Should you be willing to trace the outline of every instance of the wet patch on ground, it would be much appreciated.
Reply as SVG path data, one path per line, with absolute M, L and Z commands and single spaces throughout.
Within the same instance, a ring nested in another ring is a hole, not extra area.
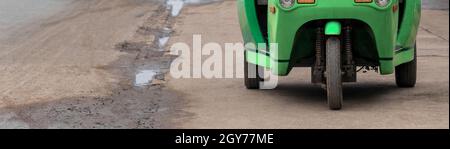
M 14 126 L 14 128 L 111 128 L 115 129 L 126 128 L 164 128 L 169 127 L 164 124 L 165 116 L 176 115 L 172 110 L 174 103 L 179 103 L 177 96 L 163 88 L 155 86 L 151 86 L 146 88 L 134 89 L 124 87 L 116 89 L 112 95 L 107 97 L 90 97 L 86 96 L 65 98 L 52 102 L 21 106 L 10 108 L 15 115 L 5 115 L 1 117 L 5 118 L 14 119 L 14 121 L 8 120 L 9 123 L 15 122 L 13 124 L 4 124 L 3 128 L 10 126 Z
M 130 41 L 126 41 L 119 43 L 115 46 L 116 49 L 134 56 L 132 66 L 128 68 L 130 73 L 131 72 L 135 74 L 130 74 L 134 80 L 134 86 L 141 87 L 147 85 L 159 85 L 165 82 L 165 75 L 169 70 L 171 61 L 176 57 L 169 55 L 165 49 L 168 39 L 173 32 L 170 28 L 173 26 L 174 18 L 170 17 L 169 12 L 163 4 L 145 21 L 145 23 L 138 28 L 134 37 Z
M 172 18 L 173 17 L 178 16 L 185 5 L 201 5 L 208 4 L 216 2 L 219 2 L 223 0 L 167 0 L 166 3 L 167 8 L 170 9 Z

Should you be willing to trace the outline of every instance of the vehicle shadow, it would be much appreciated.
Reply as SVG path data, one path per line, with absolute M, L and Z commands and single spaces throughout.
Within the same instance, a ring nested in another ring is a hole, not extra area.
M 352 109 L 352 107 L 362 107 L 371 105 L 380 104 L 386 99 L 387 95 L 391 94 L 394 92 L 402 90 L 392 83 L 365 82 L 363 83 L 355 83 L 345 84 L 343 87 L 343 93 L 344 99 L 345 109 Z M 326 90 L 320 86 L 306 83 L 300 83 L 298 84 L 280 84 L 275 90 L 268 92 L 271 94 L 276 94 L 280 96 L 288 97 L 291 99 L 295 99 L 294 102 L 301 104 L 313 104 L 311 105 L 321 104 L 322 106 L 326 106 L 327 100 Z

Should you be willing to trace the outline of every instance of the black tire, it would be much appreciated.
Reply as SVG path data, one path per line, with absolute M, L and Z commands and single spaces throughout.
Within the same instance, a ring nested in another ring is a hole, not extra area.
M 263 73 L 263 68 L 260 66 L 250 63 L 247 62 L 246 54 L 244 54 L 244 77 L 245 85 L 247 89 L 260 89 L 260 83 L 262 80 L 263 79 L 259 76 L 264 76 Z M 245 51 L 244 53 L 246 53 Z
M 341 50 L 340 41 L 338 37 L 331 37 L 327 39 L 326 46 L 326 71 L 325 75 L 326 79 L 326 83 L 327 97 L 329 108 L 333 110 L 337 110 L 341 109 L 343 104 L 342 81 L 341 58 Z
M 395 73 L 396 83 L 398 87 L 405 88 L 411 88 L 415 86 L 417 77 L 417 54 L 416 45 L 414 48 L 414 60 L 410 62 L 403 64 L 400 65 L 395 68 Z

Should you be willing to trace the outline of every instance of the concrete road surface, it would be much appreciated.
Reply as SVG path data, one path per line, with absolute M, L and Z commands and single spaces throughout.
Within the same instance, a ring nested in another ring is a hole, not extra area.
M 442 7 L 449 4 L 446 0 L 424 0 L 427 9 L 431 8 L 436 10 L 424 10 L 418 40 L 419 70 L 417 87 L 410 89 L 396 88 L 393 75 L 381 76 L 373 72 L 359 75 L 359 82 L 345 85 L 344 90 L 345 102 L 344 109 L 340 111 L 331 111 L 327 109 L 325 93 L 321 88 L 310 84 L 309 69 L 297 68 L 287 77 L 281 78 L 278 89 L 260 91 L 246 90 L 242 79 L 175 79 L 166 74 L 173 57 L 166 52 L 173 43 L 180 42 L 192 43 L 192 34 L 201 34 L 203 42 L 234 43 L 243 42 L 237 18 L 236 2 L 232 0 L 205 0 L 185 1 L 191 3 L 199 2 L 203 5 L 185 5 L 179 16 L 172 16 L 178 12 L 179 1 L 172 1 L 171 5 L 164 5 L 163 0 L 87 0 L 83 1 L 69 0 L 0 0 L 0 128 L 445 128 L 449 129 L 449 80 L 448 7 Z
M 289 76 L 281 78 L 278 88 L 274 90 L 246 90 L 242 79 L 171 79 L 168 84 L 170 88 L 181 94 L 187 103 L 183 109 L 191 116 L 178 117 L 171 120 L 177 128 L 445 128 L 449 129 L 449 76 L 448 11 L 424 10 L 418 41 L 418 78 L 417 87 L 410 89 L 397 88 L 395 84 L 394 75 L 382 76 L 372 72 L 364 74 L 358 74 L 359 82 L 344 85 L 344 109 L 340 111 L 330 111 L 326 104 L 326 94 L 321 87 L 310 84 L 310 70 L 305 68 L 295 68 Z M 203 43 L 213 42 L 226 43 L 242 42 L 235 1 L 224 1 L 226 2 L 202 6 L 186 8 L 175 25 L 176 35 L 172 38 L 171 43 L 179 42 L 192 41 L 192 34 L 201 34 Z

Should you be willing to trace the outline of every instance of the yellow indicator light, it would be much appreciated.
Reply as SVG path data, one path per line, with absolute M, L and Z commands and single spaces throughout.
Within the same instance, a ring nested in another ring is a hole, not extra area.
M 373 1 L 371 0 L 355 0 L 356 3 L 371 3 Z
M 314 4 L 315 2 L 315 0 L 298 0 L 296 1 L 300 4 Z

